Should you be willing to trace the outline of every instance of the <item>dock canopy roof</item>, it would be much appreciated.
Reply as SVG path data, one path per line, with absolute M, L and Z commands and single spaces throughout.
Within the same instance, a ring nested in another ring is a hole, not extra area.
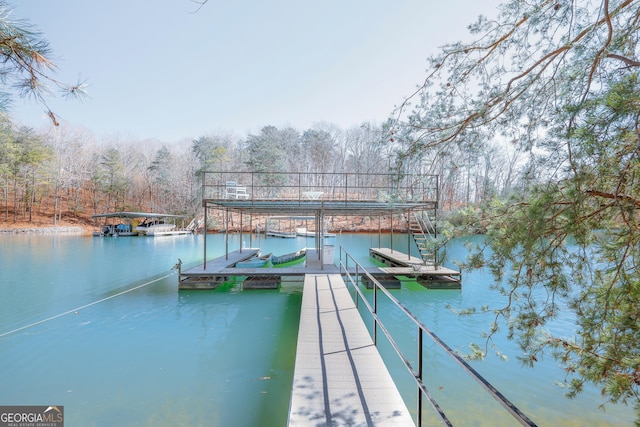
M 117 212 L 113 213 L 107 213 L 92 215 L 92 218 L 176 218 L 183 217 L 186 215 L 175 215 L 163 213 L 132 212 Z

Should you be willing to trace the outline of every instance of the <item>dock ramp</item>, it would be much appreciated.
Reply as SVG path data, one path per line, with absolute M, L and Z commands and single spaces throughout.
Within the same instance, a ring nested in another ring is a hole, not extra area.
M 304 283 L 300 322 L 288 426 L 293 427 L 346 425 L 361 426 L 416 426 L 393 381 L 353 301 L 340 274 L 306 274 Z

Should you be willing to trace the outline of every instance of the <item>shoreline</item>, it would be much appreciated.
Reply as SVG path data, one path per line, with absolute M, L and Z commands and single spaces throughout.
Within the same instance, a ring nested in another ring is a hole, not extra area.
M 9 228 L 0 228 L 0 234 L 83 234 L 87 233 L 84 227 L 78 226 L 53 226 L 51 227 L 31 227 Z
M 92 233 L 84 227 L 80 226 L 53 226 L 49 227 L 28 227 L 6 228 L 0 228 L 0 235 L 7 234 L 87 234 Z M 329 232 L 336 234 L 345 233 L 349 234 L 370 233 L 376 233 L 380 232 L 386 234 L 392 231 L 388 229 L 367 229 L 359 228 L 357 229 L 343 229 Z M 209 229 L 206 234 L 221 234 L 225 233 L 225 230 L 213 229 Z M 239 234 L 240 230 L 236 229 L 233 229 L 228 231 L 231 234 Z M 406 233 L 406 229 L 398 229 L 393 232 Z M 243 233 L 248 233 L 248 231 L 244 229 Z M 198 234 L 202 234 L 200 230 Z

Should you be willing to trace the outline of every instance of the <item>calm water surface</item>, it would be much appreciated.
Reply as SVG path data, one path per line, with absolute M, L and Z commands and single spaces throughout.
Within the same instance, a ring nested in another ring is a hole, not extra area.
M 64 405 L 67 426 L 286 426 L 295 355 L 302 286 L 300 281 L 286 281 L 278 291 L 242 291 L 238 283 L 229 283 L 214 291 L 178 291 L 175 271 L 170 269 L 180 257 L 186 268 L 202 262 L 203 236 L 152 238 L 100 238 L 73 236 L 9 235 L 0 236 L 0 405 Z M 576 400 L 567 400 L 555 382 L 563 380 L 563 372 L 547 359 L 534 369 L 519 367 L 515 346 L 498 337 L 496 344 L 508 358 L 506 362 L 492 356 L 473 365 L 540 426 L 632 426 L 633 410 L 625 407 L 609 407 L 606 413 L 597 408 L 601 402 L 598 391 L 589 389 Z M 492 278 L 481 272 L 464 275 L 463 291 L 429 291 L 409 280 L 393 294 L 455 349 L 466 352 L 470 341 L 478 342 L 492 319 L 487 315 L 459 318 L 444 306 L 459 308 L 501 303 L 488 288 Z M 438 351 L 427 349 L 428 384 L 456 425 L 514 425 L 501 408 L 479 390 L 478 385 Z M 405 251 L 408 247 L 405 235 L 339 235 L 335 244 L 342 244 L 368 266 L 374 265 L 368 257 L 369 246 L 390 246 Z M 312 239 L 243 238 L 244 244 L 279 254 L 314 245 Z M 384 342 L 380 348 L 412 412 L 415 408 L 415 392 L 405 369 L 397 362 Z M 415 330 L 391 308 L 383 313 L 408 354 L 415 350 Z M 225 236 L 208 235 L 207 252 L 209 258 L 224 254 Z M 463 258 L 464 249 L 458 242 L 449 251 L 451 258 Z M 571 330 L 571 319 L 560 319 L 554 327 Z M 238 235 L 229 237 L 232 250 L 241 245 Z

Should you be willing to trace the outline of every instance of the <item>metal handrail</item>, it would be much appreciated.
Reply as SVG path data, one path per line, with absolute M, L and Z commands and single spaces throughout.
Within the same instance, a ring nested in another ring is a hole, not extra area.
M 403 175 L 384 173 L 317 173 L 295 172 L 252 172 L 206 171 L 203 175 L 203 199 L 226 199 L 225 189 L 230 182 L 247 188 L 248 200 L 271 200 L 275 198 L 282 200 L 306 201 L 311 192 L 322 193 L 321 199 L 327 201 L 388 201 L 392 204 L 396 201 L 435 201 L 438 196 L 438 175 L 420 174 L 409 174 Z
M 521 411 L 440 338 L 420 321 L 353 257 L 340 245 L 340 274 L 347 277 L 347 283 L 352 284 L 356 292 L 356 306 L 358 306 L 358 295 L 363 302 L 374 320 L 373 335 L 373 342 L 377 347 L 377 329 L 381 330 L 416 382 L 418 389 L 418 397 L 417 410 L 418 426 L 422 426 L 422 396 L 426 397 L 445 425 L 449 426 L 453 425 L 435 399 L 430 393 L 423 381 L 423 338 L 426 334 L 452 358 L 522 425 L 533 427 L 537 425 Z M 377 313 L 377 294 L 379 290 L 418 327 L 418 365 L 417 370 L 403 353 L 387 329 L 381 321 Z M 373 284 L 373 307 L 369 302 L 358 285 L 360 275 L 365 275 Z M 349 271 L 350 260 L 355 266 L 355 273 L 353 276 Z M 343 254 L 345 255 L 343 263 Z

